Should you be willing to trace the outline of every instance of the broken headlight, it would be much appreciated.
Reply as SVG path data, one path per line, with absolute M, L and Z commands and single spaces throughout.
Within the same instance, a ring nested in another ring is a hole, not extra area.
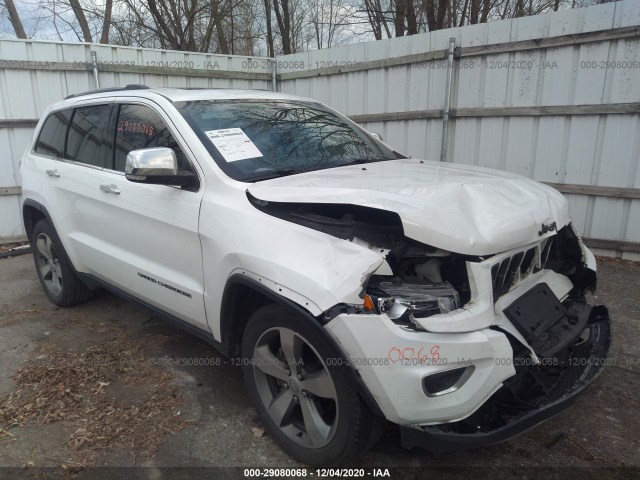
M 389 282 L 381 282 L 375 287 L 366 292 L 372 299 L 374 304 L 381 313 L 391 310 L 394 304 L 406 307 L 415 318 L 422 318 L 453 311 L 461 307 L 458 293 L 454 287 L 448 282 L 433 284 L 413 284 Z

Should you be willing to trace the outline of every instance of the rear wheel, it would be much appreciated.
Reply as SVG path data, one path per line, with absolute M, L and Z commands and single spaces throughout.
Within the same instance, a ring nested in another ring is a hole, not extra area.
M 56 305 L 62 307 L 70 306 L 85 302 L 91 297 L 93 292 L 78 278 L 70 264 L 54 229 L 46 220 L 41 220 L 35 225 L 32 236 L 33 242 L 32 248 L 37 274 L 43 288 L 50 300 Z
M 335 364 L 339 354 L 319 326 L 280 305 L 271 305 L 260 308 L 251 318 L 245 330 L 242 347 L 244 377 L 249 393 L 266 428 L 285 451 L 295 458 L 309 465 L 320 465 L 347 461 L 366 449 L 372 436 L 376 434 L 374 416 L 361 400 L 354 386 L 351 374 L 345 366 Z

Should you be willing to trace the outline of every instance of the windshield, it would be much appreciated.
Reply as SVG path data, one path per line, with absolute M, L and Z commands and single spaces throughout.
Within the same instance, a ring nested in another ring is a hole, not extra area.
M 178 109 L 197 134 L 213 158 L 226 174 L 237 180 L 250 182 L 287 175 L 359 163 L 365 163 L 396 159 L 402 156 L 355 125 L 340 117 L 321 105 L 312 102 L 274 101 L 195 101 L 176 104 Z

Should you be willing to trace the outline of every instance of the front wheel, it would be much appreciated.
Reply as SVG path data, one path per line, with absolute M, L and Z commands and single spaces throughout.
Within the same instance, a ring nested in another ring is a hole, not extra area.
M 374 426 L 380 424 L 360 398 L 354 386 L 351 373 L 346 366 L 337 366 L 330 360 L 337 358 L 339 354 L 319 325 L 315 325 L 305 318 L 280 305 L 268 305 L 257 311 L 250 319 L 245 331 L 242 345 L 243 371 L 247 389 L 266 428 L 285 451 L 298 460 L 310 465 L 322 465 L 347 461 L 365 450 L 376 433 Z

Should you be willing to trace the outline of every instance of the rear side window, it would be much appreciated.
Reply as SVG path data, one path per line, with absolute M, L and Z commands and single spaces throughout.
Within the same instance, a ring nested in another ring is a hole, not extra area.
M 127 154 L 132 150 L 156 147 L 166 147 L 174 150 L 177 158 L 179 172 L 185 172 L 194 173 L 192 168 L 183 152 L 165 123 L 159 115 L 148 106 L 124 104 L 120 108 L 116 128 L 114 161 L 114 169 L 118 171 L 124 171 Z
M 72 110 L 68 109 L 55 112 L 49 115 L 45 121 L 38 137 L 34 150 L 36 153 L 60 158 L 64 158 L 64 149 L 67 130 L 72 114 Z
M 76 108 L 71 122 L 67 138 L 65 154 L 65 158 L 83 163 L 100 167 L 105 167 L 106 163 L 108 148 L 108 139 L 109 117 L 111 109 L 111 105 L 93 105 L 84 107 Z

